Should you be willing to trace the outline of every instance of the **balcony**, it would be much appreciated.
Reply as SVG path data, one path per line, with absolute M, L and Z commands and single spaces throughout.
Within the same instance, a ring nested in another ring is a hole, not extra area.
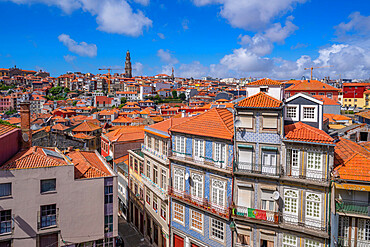
M 169 162 L 166 155 L 163 154 L 143 144 L 141 146 L 141 151 L 147 155 L 152 157 L 160 161 L 161 163 L 166 164 L 167 164 L 168 166 Z
M 370 240 L 361 240 L 357 238 L 356 240 L 354 239 L 348 239 L 348 237 L 346 237 L 338 236 L 338 247 L 351 247 L 349 246 L 365 247 L 370 246 Z M 357 245 L 355 243 L 356 241 Z
M 281 214 L 280 217 L 280 222 L 287 225 L 291 225 L 294 229 L 304 228 L 305 229 L 318 231 L 322 231 L 326 232 L 328 229 L 326 222 L 324 220 L 320 219 L 307 218 L 303 220 L 304 219 L 298 219 L 298 215 L 285 214 Z
M 285 172 L 285 169 L 282 169 L 281 173 L 282 177 L 286 177 L 296 179 L 306 179 L 318 182 L 325 182 L 329 181 L 329 177 L 326 173 L 328 172 L 324 171 L 312 170 L 307 170 L 302 173 L 303 172 L 298 169 L 295 169 L 290 167 L 289 166 Z
M 336 202 L 336 209 L 338 212 L 350 214 L 354 214 L 366 216 L 370 216 L 370 205 L 368 202 L 364 202 L 348 200 L 341 200 L 337 199 Z
M 205 168 L 206 169 L 212 169 L 221 172 L 231 174 L 232 170 L 232 166 L 226 166 L 224 161 L 216 161 L 211 158 L 207 157 L 193 157 L 192 154 L 182 154 L 174 150 L 172 150 L 173 155 L 168 158 L 176 161 L 185 162 L 192 165 Z
M 228 219 L 229 217 L 229 207 L 226 205 L 224 206 L 213 203 L 206 198 L 198 198 L 185 191 L 181 191 L 176 189 L 172 187 L 169 188 L 169 193 L 172 197 L 180 200 L 187 203 L 191 204 L 196 207 L 200 208 L 209 212 Z
M 279 213 L 277 212 L 262 210 L 244 207 L 242 206 L 236 206 L 232 211 L 232 215 L 237 217 L 241 217 L 254 220 L 262 221 L 270 223 L 277 224 L 279 223 Z
M 279 176 L 280 173 L 279 168 L 278 166 L 273 166 L 261 164 L 252 163 L 248 162 L 237 162 L 234 167 L 234 171 L 235 173 L 248 174 L 259 174 L 271 176 Z
M 155 183 L 149 178 L 143 174 L 141 174 L 143 184 L 149 188 L 151 190 L 159 197 L 160 197 L 162 201 L 164 201 L 168 199 L 168 194 L 165 190 Z

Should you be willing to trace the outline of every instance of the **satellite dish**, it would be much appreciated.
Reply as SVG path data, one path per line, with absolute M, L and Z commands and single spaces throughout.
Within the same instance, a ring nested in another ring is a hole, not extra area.
M 241 126 L 241 121 L 240 120 L 236 120 L 234 124 L 236 126 L 234 127 L 238 127 L 237 128 Z
M 272 198 L 275 200 L 279 200 L 280 196 L 280 193 L 278 191 L 274 191 L 273 194 Z
M 25 142 L 28 142 L 29 138 L 29 137 L 27 133 L 23 133 L 22 137 Z
M 185 180 L 188 180 L 189 178 L 189 174 L 187 172 L 185 175 Z

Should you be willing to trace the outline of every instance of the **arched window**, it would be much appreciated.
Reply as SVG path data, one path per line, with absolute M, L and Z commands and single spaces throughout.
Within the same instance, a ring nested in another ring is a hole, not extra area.
M 174 189 L 180 191 L 184 191 L 184 181 L 185 173 L 183 169 L 178 169 L 174 168 Z
M 284 193 L 284 212 L 287 213 L 291 214 L 298 215 L 298 192 L 293 190 L 286 190 Z
M 311 193 L 308 193 L 306 197 L 306 216 L 312 218 L 320 218 L 321 208 L 321 200 L 319 195 Z
M 225 185 L 226 183 L 217 179 L 212 179 L 212 193 L 211 197 L 212 199 L 212 203 L 214 203 L 221 206 L 224 206 L 225 202 Z

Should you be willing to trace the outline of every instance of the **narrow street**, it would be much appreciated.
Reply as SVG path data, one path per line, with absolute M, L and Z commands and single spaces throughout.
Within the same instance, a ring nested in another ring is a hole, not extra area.
M 151 247 L 152 245 L 146 240 L 144 238 L 135 228 L 124 219 L 120 217 L 119 218 L 119 223 L 118 227 L 119 233 L 124 242 L 124 247 Z

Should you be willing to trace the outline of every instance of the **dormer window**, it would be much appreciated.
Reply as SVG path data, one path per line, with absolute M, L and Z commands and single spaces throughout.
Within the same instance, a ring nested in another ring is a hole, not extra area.
M 316 121 L 317 118 L 316 117 L 317 114 L 316 111 L 317 108 L 314 106 L 301 106 L 303 107 L 302 114 L 302 121 L 312 121 L 310 122 Z
M 260 87 L 260 92 L 262 92 L 267 93 L 268 91 L 268 87 L 267 86 L 264 86 Z

